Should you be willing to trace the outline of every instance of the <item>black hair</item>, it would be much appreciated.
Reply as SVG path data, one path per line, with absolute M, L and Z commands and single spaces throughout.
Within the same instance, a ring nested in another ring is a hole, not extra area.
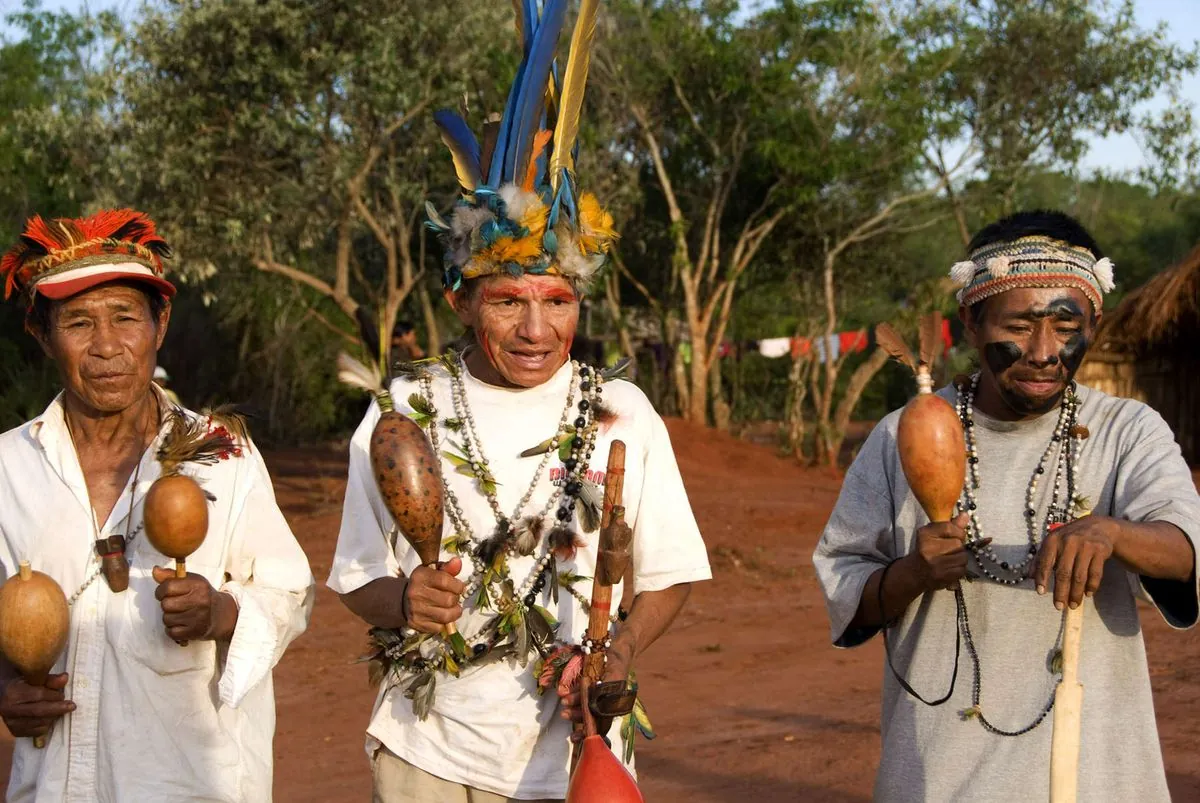
M 58 301 L 39 294 L 35 294 L 26 319 L 28 327 L 36 333 L 45 336 L 49 334 L 51 327 L 53 312 Z M 148 302 L 152 319 L 156 325 L 168 303 L 167 297 L 157 289 L 138 282 L 119 282 L 140 290 L 145 296 Z
M 1006 242 L 1029 236 L 1044 236 L 1065 242 L 1071 245 L 1089 250 L 1097 260 L 1104 258 L 1104 253 L 1093 237 L 1079 221 L 1067 214 L 1057 210 L 1040 209 L 1018 212 L 988 225 L 975 234 L 967 248 L 969 253 L 986 246 L 1001 242 Z M 972 305 L 969 309 L 972 320 L 977 323 L 981 320 L 986 297 Z
M 403 320 L 401 321 L 397 321 L 392 330 L 392 337 L 393 339 L 405 336 L 414 330 L 414 325 L 409 321 Z

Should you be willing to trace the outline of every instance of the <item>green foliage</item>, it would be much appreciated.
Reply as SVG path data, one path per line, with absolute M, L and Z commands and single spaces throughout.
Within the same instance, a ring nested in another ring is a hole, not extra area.
M 732 264 L 746 222 L 784 213 L 739 280 L 726 337 L 735 340 L 821 333 L 828 320 L 824 270 L 830 252 L 835 331 L 912 319 L 922 310 L 954 308 L 936 282 L 962 254 L 964 236 L 1005 211 L 1040 206 L 1064 208 L 1091 228 L 1117 264 L 1118 297 L 1191 249 L 1200 230 L 1200 200 L 1192 180 L 1197 154 L 1191 109 L 1180 103 L 1150 117 L 1137 104 L 1196 70 L 1196 52 L 1169 44 L 1165 30 L 1137 28 L 1131 0 L 884 0 L 783 0 L 751 11 L 730 0 L 611 0 L 602 15 L 584 119 L 580 177 L 618 216 L 622 261 L 654 301 L 623 279 L 612 299 L 674 337 L 692 302 L 702 316 Z M 150 6 L 125 29 L 115 17 L 43 12 L 31 3 L 9 19 L 17 33 L 0 42 L 0 235 L 10 244 L 24 217 L 83 214 L 107 204 L 139 205 L 155 217 L 180 255 L 172 269 L 181 287 L 161 359 L 184 401 L 194 406 L 234 401 L 250 405 L 259 439 L 292 443 L 346 432 L 360 418 L 363 401 L 338 387 L 332 366 L 338 349 L 357 347 L 356 308 L 424 321 L 414 287 L 436 297 L 440 253 L 419 227 L 425 198 L 444 211 L 456 193 L 453 172 L 430 118 L 436 106 L 458 107 L 477 128 L 485 114 L 499 111 L 519 53 L 508 5 L 459 0 L 433 6 L 412 0 L 352 5 L 324 0 L 233 0 L 219 4 L 168 0 Z M 0 310 L 0 427 L 39 413 L 56 388 L 55 377 L 11 302 Z M 783 419 L 790 362 L 750 355 L 721 369 L 736 418 Z M 1077 167 L 1090 137 L 1133 131 L 1152 159 L 1137 177 L 1079 176 Z M 911 379 L 889 364 L 863 395 L 858 415 L 876 417 L 908 396 Z M 674 402 L 671 370 L 643 358 L 639 377 L 666 412 Z M 680 277 L 687 258 L 708 274 L 691 298 Z M 853 357 L 833 382 L 839 395 L 861 356 Z M 428 318 L 445 326 L 454 318 L 440 305 Z M 671 193 L 658 180 L 656 157 L 673 180 Z M 704 234 L 710 212 L 716 237 Z

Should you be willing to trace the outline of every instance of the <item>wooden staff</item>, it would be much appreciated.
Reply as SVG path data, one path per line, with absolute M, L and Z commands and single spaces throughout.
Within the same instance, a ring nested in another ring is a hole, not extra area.
M 574 732 L 584 737 L 572 750 L 570 782 L 566 798 L 567 803 L 641 803 L 643 798 L 632 776 L 612 752 L 598 729 L 595 716 L 590 707 L 590 695 L 603 676 L 605 665 L 605 649 L 594 647 L 609 638 L 613 586 L 623 580 L 630 562 L 631 533 L 625 522 L 622 501 L 626 444 L 618 440 L 611 443 L 605 480 L 605 491 L 587 637 L 592 649 L 585 657 L 580 682 L 582 722 L 576 724 Z
M 1076 608 L 1067 607 L 1064 613 L 1064 628 L 1062 654 L 1063 674 L 1055 694 L 1053 729 L 1050 764 L 1051 782 L 1050 803 L 1073 803 L 1077 799 L 1078 765 L 1080 752 L 1083 687 L 1077 678 L 1083 618 L 1083 604 Z
M 1083 602 L 1076 608 L 1066 607 L 1063 615 L 1062 676 L 1055 693 L 1053 728 L 1050 763 L 1050 803 L 1074 803 L 1077 799 L 1078 772 L 1081 738 L 1081 721 L 1083 697 L 1083 687 L 1078 678 L 1078 670 L 1083 620 Z M 1063 525 L 1055 523 L 1050 529 L 1057 529 Z
M 44 686 L 49 672 L 65 648 L 69 632 L 69 607 L 61 587 L 46 574 L 31 570 L 28 561 L 20 561 L 18 574 L 8 579 L 0 589 L 0 651 L 30 686 Z M 44 748 L 45 736 L 35 736 L 33 740 L 34 748 Z
M 624 555 L 626 563 L 614 565 L 621 559 L 613 545 L 617 535 L 615 528 L 624 525 L 624 509 L 622 502 L 625 467 L 625 444 L 617 439 L 611 444 L 605 478 L 605 487 L 595 574 L 594 578 L 587 636 L 592 643 L 602 643 L 610 634 L 612 586 L 623 578 L 629 555 Z M 589 687 L 601 680 L 605 666 L 605 651 L 594 650 L 585 657 L 581 685 Z

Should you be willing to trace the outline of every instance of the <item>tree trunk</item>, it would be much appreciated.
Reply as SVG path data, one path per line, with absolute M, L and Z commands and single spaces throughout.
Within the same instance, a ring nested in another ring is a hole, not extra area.
M 889 356 L 883 348 L 877 348 L 866 361 L 859 365 L 850 378 L 845 392 L 837 407 L 828 440 L 829 448 L 827 453 L 831 467 L 837 467 L 841 449 L 851 417 L 868 384 L 885 365 Z
M 435 309 L 426 286 L 422 283 L 417 290 L 418 299 L 426 329 L 427 346 L 426 355 L 431 357 L 441 354 L 441 337 Z
M 679 415 L 687 419 L 690 408 L 691 400 L 688 372 L 683 356 L 683 343 L 676 333 L 674 324 L 677 320 L 669 312 L 666 324 L 668 332 L 668 345 L 671 361 L 672 378 L 675 388 Z
M 723 432 L 729 432 L 731 419 L 731 411 L 730 406 L 726 400 L 723 385 L 721 368 L 722 360 L 719 356 L 715 356 L 708 373 L 710 380 L 714 427 Z
M 605 298 L 616 332 L 620 349 L 623 355 L 631 360 L 630 367 L 630 378 L 636 380 L 637 374 L 637 364 L 636 353 L 623 312 L 620 298 L 618 273 L 614 270 L 609 272 L 605 282 Z
M 793 360 L 789 373 L 788 386 L 788 405 L 786 413 L 787 440 L 788 448 L 799 461 L 805 461 L 804 446 L 805 428 L 803 412 L 803 406 L 808 394 L 808 381 L 813 362 L 810 354 L 806 355 L 797 353 Z

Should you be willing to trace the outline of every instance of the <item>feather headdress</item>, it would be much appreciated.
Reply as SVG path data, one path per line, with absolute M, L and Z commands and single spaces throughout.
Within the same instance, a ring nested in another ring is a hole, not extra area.
M 102 211 L 88 218 L 43 220 L 39 215 L 30 219 L 17 244 L 0 259 L 0 276 L 4 277 L 5 299 L 18 292 L 29 302 L 36 292 L 57 299 L 68 297 L 101 283 L 121 279 L 131 279 L 152 285 L 168 296 L 174 296 L 175 288 L 163 278 L 163 260 L 171 257 L 171 249 L 158 233 L 152 220 L 143 213 L 128 209 Z
M 427 226 L 438 233 L 445 247 L 443 283 L 454 290 L 465 280 L 498 273 L 562 275 L 583 292 L 602 266 L 616 236 L 612 218 L 593 195 L 579 192 L 574 171 L 580 116 L 600 0 L 582 0 L 561 85 L 554 60 L 565 19 L 567 0 L 544 0 L 539 14 L 536 0 L 513 0 L 523 56 L 501 117 L 483 124 L 483 145 L 459 115 L 442 109 L 433 118 L 450 153 L 462 193 L 448 221 L 427 203 Z

